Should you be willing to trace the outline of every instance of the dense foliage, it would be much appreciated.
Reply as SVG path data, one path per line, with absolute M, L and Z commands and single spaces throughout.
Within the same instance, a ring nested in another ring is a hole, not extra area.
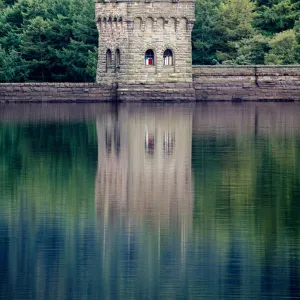
M 97 45 L 98 35 L 94 19 L 94 1 L 87 0 L 0 0 L 0 82 L 49 81 L 94 81 L 97 61 Z M 192 35 L 193 53 L 193 64 L 300 64 L 300 0 L 196 0 L 196 21 Z
M 87 0 L 22 0 L 16 1 L 6 0 L 6 2 L 0 1 L 0 7 L 1 11 L 0 18 L 0 82 L 18 81 L 93 81 L 95 74 L 95 67 L 97 49 L 98 35 L 94 20 L 94 5 L 93 1 Z
M 196 0 L 196 21 L 192 37 L 193 47 L 193 63 L 196 64 L 267 64 L 296 64 L 300 63 L 300 0 L 247 0 Z

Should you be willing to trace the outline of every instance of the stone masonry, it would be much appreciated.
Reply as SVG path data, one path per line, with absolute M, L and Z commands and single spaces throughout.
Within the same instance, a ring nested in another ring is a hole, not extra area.
M 220 66 L 193 66 L 193 85 L 195 89 L 196 96 L 196 100 L 201 101 L 300 101 L 300 66 L 229 66 L 224 65 Z
M 111 102 L 119 100 L 124 101 L 162 101 L 193 100 L 204 101 L 300 101 L 300 66 L 222 66 L 193 66 L 193 82 L 162 82 L 142 84 L 124 84 L 123 89 L 118 88 L 118 96 L 117 98 L 116 85 L 111 84 L 89 83 L 8 83 L 0 84 L 0 102 L 95 102 L 106 101 Z M 193 95 L 188 91 L 188 87 L 196 92 Z
M 108 101 L 110 102 L 115 100 L 116 90 L 111 85 L 107 85 L 92 83 L 4 83 L 0 85 L 0 102 L 22 102 L 26 103 L 35 102 L 91 102 Z
M 97 83 L 114 84 L 118 86 L 118 99 L 123 100 L 135 99 L 140 100 L 155 99 L 159 97 L 164 100 L 181 99 L 193 100 L 195 96 L 192 84 L 192 67 L 191 34 L 194 22 L 194 0 L 127 0 L 96 2 L 96 18 L 99 35 Z M 146 58 L 149 52 L 150 56 L 149 62 Z M 153 99 L 151 94 L 156 95 Z

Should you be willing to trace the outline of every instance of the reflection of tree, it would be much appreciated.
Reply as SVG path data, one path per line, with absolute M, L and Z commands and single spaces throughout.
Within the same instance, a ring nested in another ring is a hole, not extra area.
M 204 106 L 206 110 L 194 124 L 194 134 L 192 143 L 191 107 L 187 106 L 155 106 L 123 105 L 118 111 L 101 114 L 95 123 L 49 123 L 3 124 L 0 128 L 0 227 L 0 240 L 9 242 L 0 243 L 0 257 L 2 264 L 0 275 L 0 298 L 64 299 L 69 298 L 99 299 L 106 298 L 181 298 L 227 298 L 260 299 L 266 297 L 299 298 L 299 269 L 300 245 L 299 228 L 300 166 L 299 162 L 300 142 L 297 126 L 291 122 L 290 112 L 273 118 L 282 122 L 276 128 L 268 125 L 268 118 L 263 118 L 258 108 L 256 117 L 247 115 L 247 106 L 234 106 L 234 114 L 229 118 L 225 109 L 208 119 L 210 106 Z M 153 138 L 154 146 L 150 156 L 145 145 L 147 130 Z M 193 186 L 191 170 L 191 144 L 193 152 Z
M 64 265 L 73 264 L 78 250 L 76 243 L 83 243 L 82 229 L 88 224 L 88 215 L 93 215 L 94 184 L 95 168 L 97 155 L 96 133 L 94 127 L 84 123 L 79 124 L 47 123 L 10 124 L 6 123 L 0 127 L 0 173 L 1 179 L 0 184 L 1 194 L 0 199 L 1 215 L 0 219 L 9 225 L 5 237 L 0 231 L 0 237 L 5 239 L 4 262 L 7 267 L 1 269 L 0 278 L 6 278 L 0 289 L 0 299 L 22 298 L 45 299 L 59 299 L 61 295 L 69 293 L 68 286 L 61 282 L 61 277 L 73 278 L 69 285 L 78 286 L 81 281 L 81 288 L 85 285 L 83 274 L 72 275 L 73 271 L 64 267 Z M 75 238 L 79 235 L 80 239 Z
M 69 210 L 73 207 L 74 211 L 80 209 L 72 198 L 76 199 L 78 195 L 82 194 L 84 190 L 81 186 L 85 182 L 87 174 L 93 177 L 96 161 L 96 142 L 95 131 L 92 126 L 84 124 L 53 124 L 49 123 L 41 124 L 36 124 L 3 124 L 0 130 L 0 141 L 1 145 L 0 150 L 2 169 L 1 175 L 3 176 L 1 189 L 5 191 L 9 189 L 7 196 L 10 197 L 20 191 L 30 194 L 30 197 L 35 205 L 44 205 L 51 200 L 51 205 L 47 205 L 47 209 L 55 209 L 55 200 L 59 202 L 62 197 L 71 203 Z M 78 171 L 82 170 L 81 177 Z M 72 186 L 75 181 L 77 183 Z
M 262 132 L 258 122 L 257 136 L 248 132 L 244 134 L 232 131 L 228 133 L 213 131 L 209 134 L 208 130 L 194 134 L 193 145 L 193 164 L 195 188 L 195 205 L 194 216 L 195 238 L 200 241 L 213 240 L 220 252 L 216 265 L 227 265 L 227 270 L 221 277 L 225 278 L 231 273 L 235 274 L 235 282 L 240 281 L 244 288 L 236 293 L 247 295 L 247 286 L 243 281 L 247 278 L 255 278 L 255 284 L 252 288 L 252 293 L 258 297 L 269 294 L 285 296 L 290 294 L 299 295 L 299 290 L 293 282 L 299 277 L 300 272 L 291 267 L 290 262 L 291 257 L 290 250 L 297 258 L 299 268 L 300 230 L 300 205 L 299 201 L 300 189 L 300 142 L 299 135 L 290 135 L 288 130 L 295 131 L 293 127 L 287 127 L 282 133 Z M 235 290 L 232 282 L 224 280 L 221 284 L 223 289 Z M 274 284 L 275 280 L 282 282 L 280 286 Z M 279 265 L 281 272 L 276 271 Z
M 295 197 L 299 192 L 299 176 L 298 163 L 300 152 L 300 144 L 290 140 L 272 139 L 265 137 L 261 137 L 254 140 L 252 137 L 235 139 L 228 139 L 224 140 L 222 137 L 208 140 L 206 137 L 196 136 L 194 140 L 194 165 L 195 175 L 198 178 L 196 187 L 199 191 L 198 195 L 204 198 L 209 197 L 217 200 L 216 209 L 226 216 L 240 214 L 250 215 L 249 214 L 259 213 L 259 222 L 277 222 L 276 226 L 270 226 L 274 229 L 279 225 L 289 226 L 286 221 L 295 221 L 295 218 L 287 218 L 284 216 L 295 214 L 296 208 Z M 195 205 L 202 205 L 199 197 Z M 249 222 L 250 220 L 242 218 L 242 220 Z M 230 218 L 221 218 L 228 221 Z M 251 228 L 250 224 L 248 222 L 247 227 Z M 284 213 L 276 213 L 277 210 Z M 281 219 L 276 221 L 277 216 Z M 211 181 L 211 185 L 206 183 Z M 263 230 L 264 226 L 259 228 Z

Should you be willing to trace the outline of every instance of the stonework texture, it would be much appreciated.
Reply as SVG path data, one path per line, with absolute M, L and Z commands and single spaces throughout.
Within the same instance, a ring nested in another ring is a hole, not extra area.
M 123 101 L 194 101 L 192 100 L 202 101 L 300 101 L 300 66 L 193 66 L 193 82 L 174 82 L 140 83 L 118 83 L 118 89 L 116 84 L 78 83 L 12 83 L 0 84 L 0 102 L 64 102 Z
M 193 66 L 194 87 L 197 101 L 202 101 L 278 101 L 283 100 L 300 101 L 300 66 Z
M 108 101 L 114 101 L 116 93 L 115 87 L 111 85 L 104 85 L 93 83 L 5 83 L 0 85 L 0 102 L 79 102 Z
M 158 83 L 192 83 L 192 64 L 191 33 L 194 22 L 194 0 L 160 0 L 126 1 L 122 0 L 117 2 L 113 1 L 109 1 L 102 3 L 96 3 L 96 18 L 99 37 L 97 79 L 97 83 L 107 83 L 128 84 L 132 87 L 137 84 L 149 84 L 149 88 L 154 87 L 150 84 Z M 153 58 L 150 64 L 147 63 L 145 56 L 147 50 L 153 51 Z M 166 50 L 170 50 L 172 54 L 171 62 L 166 63 L 164 56 Z M 120 99 L 127 99 L 129 96 L 124 89 L 119 94 Z M 189 87 L 186 92 L 189 98 L 194 97 L 194 92 Z M 139 88 L 135 88 L 136 94 Z M 181 93 L 182 87 L 179 92 Z

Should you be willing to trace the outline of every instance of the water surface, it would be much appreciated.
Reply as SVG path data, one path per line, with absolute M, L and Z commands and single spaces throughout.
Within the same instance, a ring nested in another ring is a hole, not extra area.
M 0 299 L 300 299 L 300 103 L 213 103 L 208 104 L 125 104 L 117 107 L 109 104 L 86 105 L 81 104 L 0 105 L 0 261 Z

